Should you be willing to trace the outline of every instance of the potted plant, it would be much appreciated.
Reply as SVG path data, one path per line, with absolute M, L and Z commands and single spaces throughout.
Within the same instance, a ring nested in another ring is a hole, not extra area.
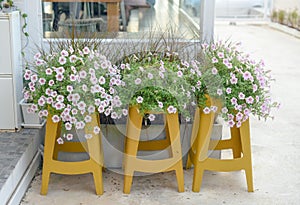
M 6 12 L 10 12 L 16 10 L 16 6 L 15 8 L 14 3 L 12 0 L 7 0 L 7 1 L 3 3 L 2 8 L 3 6 L 2 11 L 8 13 Z
M 81 47 L 77 45 L 72 41 L 68 42 L 51 51 L 50 53 L 37 53 L 34 57 L 34 65 L 33 69 L 25 69 L 24 80 L 28 82 L 28 87 L 24 87 L 24 99 L 32 102 L 29 113 L 38 113 L 40 118 L 47 118 L 48 115 L 51 115 L 54 122 L 62 122 L 62 129 L 65 133 L 73 128 L 80 129 L 84 129 L 87 122 L 89 123 L 90 115 L 94 113 L 102 113 L 108 116 L 112 113 L 112 103 L 113 99 L 112 95 L 114 87 L 119 85 L 120 81 L 119 71 L 110 62 L 105 56 L 100 54 L 97 50 L 93 50 L 87 47 Z M 57 142 L 62 143 L 68 138 L 59 138 Z M 111 79 L 117 80 L 115 83 L 111 83 Z M 95 132 L 99 133 L 99 128 L 95 128 Z
M 122 86 L 116 89 L 118 99 L 115 103 L 116 116 L 121 114 L 128 115 L 127 119 L 125 144 L 124 153 L 124 193 L 130 193 L 131 182 L 135 171 L 147 172 L 154 173 L 175 170 L 177 175 L 178 191 L 183 193 L 184 189 L 183 184 L 182 154 L 179 119 L 179 113 L 183 116 L 185 121 L 190 121 L 190 109 L 194 102 L 190 84 L 185 79 L 184 75 L 189 67 L 189 64 L 179 58 L 178 53 L 167 50 L 158 51 L 142 51 L 125 56 L 119 65 L 122 77 Z M 141 139 L 142 121 L 148 121 L 152 122 L 158 118 L 158 116 L 164 116 L 164 121 L 165 139 Z M 168 150 L 168 146 L 170 155 L 161 160 L 154 159 L 149 156 L 137 156 L 137 152 L 146 150 L 159 151 L 160 154 Z
M 210 45 L 206 44 L 202 45 L 204 55 L 207 63 L 201 69 L 202 74 L 200 78 L 203 86 L 206 86 L 206 94 L 210 95 L 213 99 L 218 99 L 221 103 L 218 108 L 220 115 L 228 124 L 231 127 L 235 126 L 240 127 L 242 123 L 248 119 L 251 113 L 259 118 L 274 118 L 270 115 L 272 108 L 278 107 L 279 103 L 272 101 L 270 92 L 271 82 L 274 81 L 269 70 L 265 69 L 264 61 L 260 61 L 258 62 L 250 58 L 250 56 L 239 50 L 239 43 L 234 43 L 227 41 L 219 41 Z M 216 107 L 209 108 L 204 106 L 205 98 L 199 98 L 198 104 L 202 107 L 204 112 L 217 111 Z M 196 76 L 197 80 L 200 77 Z

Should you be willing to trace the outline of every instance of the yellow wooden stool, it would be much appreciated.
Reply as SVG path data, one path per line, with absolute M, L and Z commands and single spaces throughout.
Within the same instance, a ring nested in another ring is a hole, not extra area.
M 100 125 L 98 115 L 94 114 L 93 113 L 91 122 L 86 124 L 85 131 L 86 134 L 92 134 L 92 138 L 87 140 L 84 142 L 64 142 L 64 144 L 57 144 L 57 139 L 61 133 L 61 123 L 54 123 L 50 114 L 47 119 L 45 139 L 44 153 L 44 157 L 42 175 L 42 179 L 41 194 L 46 195 L 48 191 L 48 186 L 50 175 L 51 173 L 66 174 L 71 175 L 75 174 L 79 174 L 92 173 L 93 175 L 96 191 L 96 195 L 102 195 L 103 193 L 102 173 L 103 161 L 103 155 L 101 143 L 101 134 L 99 135 L 94 134 L 93 128 Z M 58 151 L 71 152 L 88 152 L 90 158 L 87 160 L 72 162 L 57 161 Z
M 180 130 L 179 126 L 178 113 L 174 114 L 165 114 L 165 121 L 166 139 L 162 140 L 140 141 L 140 136 L 143 116 L 139 112 L 137 107 L 129 107 L 129 114 L 127 122 L 127 126 L 125 146 L 124 161 L 124 186 L 123 191 L 125 194 L 129 194 L 131 188 L 134 171 L 137 171 L 151 173 L 165 172 L 168 171 L 175 170 L 178 186 L 178 192 L 184 192 L 184 180 L 182 160 L 182 155 L 180 139 Z M 162 150 L 167 148 L 170 146 L 171 150 L 170 151 L 171 157 L 166 159 L 158 160 L 145 160 L 137 158 L 137 151 L 147 151 Z
M 243 123 L 240 128 L 235 127 L 231 128 L 231 139 L 225 140 L 211 140 L 210 138 L 213 125 L 214 121 L 215 113 L 211 112 L 208 114 L 203 113 L 202 109 L 197 108 L 195 115 L 195 120 L 193 126 L 192 135 L 192 139 L 193 144 L 189 152 L 186 168 L 190 168 L 192 164 L 194 164 L 194 168 L 193 185 L 192 190 L 199 193 L 203 175 L 204 170 L 218 171 L 222 172 L 235 171 L 244 169 L 245 171 L 248 189 L 248 192 L 253 192 L 253 183 L 252 168 L 251 153 L 250 134 L 249 119 Z M 209 150 L 223 150 L 226 149 L 233 149 L 233 159 L 221 159 L 209 158 Z M 208 106 L 212 103 L 209 101 Z

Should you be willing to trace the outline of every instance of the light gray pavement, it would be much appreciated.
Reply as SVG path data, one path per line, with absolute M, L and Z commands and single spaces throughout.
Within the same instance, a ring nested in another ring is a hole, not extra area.
M 230 38 L 235 41 L 242 41 L 244 50 L 249 51 L 256 59 L 264 58 L 267 67 L 271 70 L 276 81 L 273 85 L 273 92 L 274 98 L 282 103 L 281 109 L 275 113 L 275 119 L 266 122 L 252 119 L 251 123 L 253 167 L 255 192 L 247 193 L 245 176 L 243 171 L 224 173 L 205 172 L 203 181 L 201 193 L 193 193 L 191 190 L 193 170 L 185 170 L 185 193 L 178 193 L 175 175 L 173 172 L 134 178 L 131 194 L 127 195 L 122 194 L 123 177 L 111 171 L 104 172 L 104 185 L 105 193 L 101 196 L 95 196 L 92 175 L 69 176 L 51 175 L 48 196 L 41 196 L 39 192 L 41 184 L 41 175 L 38 173 L 23 201 L 22 205 L 58 205 L 62 204 L 69 205 L 81 204 L 85 205 L 102 204 L 109 205 L 128 204 L 132 205 L 147 204 L 155 205 L 160 204 L 172 205 L 191 204 L 260 204 L 299 204 L 300 198 L 300 120 L 300 56 L 300 39 L 273 29 L 265 25 L 242 25 L 231 26 L 223 24 L 216 24 L 215 30 L 216 38 L 223 39 Z

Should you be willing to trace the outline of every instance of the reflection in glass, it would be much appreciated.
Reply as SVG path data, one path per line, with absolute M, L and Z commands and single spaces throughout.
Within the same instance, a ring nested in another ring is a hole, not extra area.
M 137 35 L 143 35 L 142 32 L 147 32 L 155 30 L 158 30 L 163 32 L 171 28 L 173 31 L 178 32 L 185 33 L 188 38 L 193 38 L 196 31 L 191 31 L 189 20 L 181 15 L 179 4 L 181 0 L 115 0 L 114 12 L 111 12 L 111 4 L 112 0 L 107 1 L 105 0 L 99 0 L 99 2 L 89 2 L 85 1 L 81 2 L 71 2 L 71 0 L 42 0 L 44 37 L 61 37 L 80 36 L 86 37 L 88 35 L 77 35 L 83 33 L 101 37 L 106 36 L 114 37 L 125 38 L 133 38 Z M 194 3 L 201 0 L 189 0 L 188 7 L 192 3 L 197 5 L 200 3 Z M 198 11 L 195 11 L 195 15 L 199 17 Z M 115 24 L 112 29 L 112 24 Z

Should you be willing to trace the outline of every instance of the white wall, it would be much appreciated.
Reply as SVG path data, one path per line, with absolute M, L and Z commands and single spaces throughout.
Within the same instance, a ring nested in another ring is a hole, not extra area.
M 300 11 L 300 0 L 273 0 L 273 3 L 274 9 L 279 10 L 277 9 L 282 9 L 288 11 L 292 10 L 296 8 L 298 8 L 299 13 Z
M 27 20 L 27 24 L 28 24 L 26 29 L 29 34 L 29 43 L 24 50 L 26 59 L 28 60 L 32 59 L 33 53 L 37 50 L 37 46 L 41 46 L 42 38 L 43 34 L 42 33 L 42 18 L 41 1 L 43 0 L 14 0 L 14 3 L 21 12 L 21 13 L 25 13 L 28 15 Z M 26 41 L 26 39 L 23 34 L 22 39 L 23 37 L 22 42 L 24 48 Z

